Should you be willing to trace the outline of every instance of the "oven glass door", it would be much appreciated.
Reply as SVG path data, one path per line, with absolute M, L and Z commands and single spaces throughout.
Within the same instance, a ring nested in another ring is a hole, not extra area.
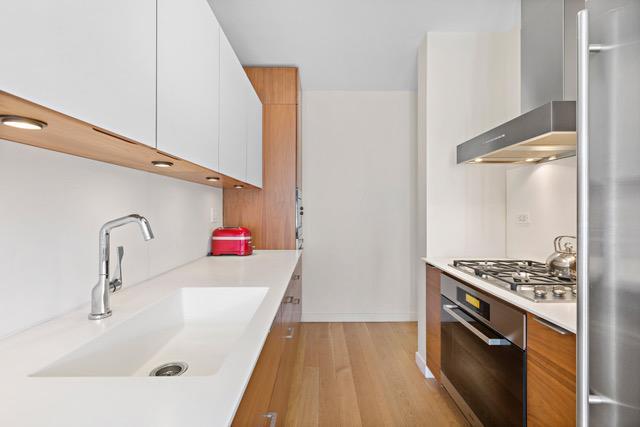
M 441 323 L 441 369 L 444 376 L 484 425 L 517 426 L 525 425 L 525 356 L 524 351 L 473 317 L 446 297 L 442 296 Z

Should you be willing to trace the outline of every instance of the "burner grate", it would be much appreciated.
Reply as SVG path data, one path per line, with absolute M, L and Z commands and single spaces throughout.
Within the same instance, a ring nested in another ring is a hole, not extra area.
M 453 264 L 456 267 L 472 271 L 475 275 L 484 279 L 489 278 L 493 278 L 499 280 L 508 285 L 513 290 L 517 290 L 518 286 L 524 285 L 535 286 L 549 285 L 553 286 L 555 285 L 572 286 L 576 284 L 575 280 L 570 280 L 557 277 L 550 275 L 545 264 L 539 262 L 528 260 L 455 260 Z

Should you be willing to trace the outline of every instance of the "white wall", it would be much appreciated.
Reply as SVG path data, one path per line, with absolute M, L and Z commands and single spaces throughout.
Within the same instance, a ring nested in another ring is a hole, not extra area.
M 155 235 L 154 240 L 145 243 L 135 223 L 113 230 L 111 239 L 112 254 L 116 246 L 125 245 L 123 266 L 124 286 L 128 286 L 205 255 L 210 231 L 222 221 L 222 191 L 201 185 L 0 140 L 0 337 L 25 328 L 56 316 L 82 304 L 88 304 L 91 289 L 97 280 L 98 256 L 98 230 L 104 222 L 133 212 L 148 217 Z M 214 209 L 215 223 L 211 223 L 211 209 Z
M 386 321 L 415 319 L 415 292 L 412 267 L 415 254 L 412 224 L 415 224 L 414 203 L 415 168 L 411 166 L 415 157 L 415 114 L 416 98 L 414 92 L 373 92 L 305 91 L 303 95 L 302 134 L 304 218 L 304 294 L 303 317 L 304 321 Z
M 537 165 L 518 165 L 507 170 L 507 220 L 506 224 L 507 242 L 507 257 L 529 259 L 544 261 L 553 251 L 553 239 L 559 235 L 577 235 L 577 186 L 576 157 Z M 526 224 L 517 223 L 516 218 L 518 214 L 529 214 L 530 223 Z
M 426 191 L 424 219 L 418 218 L 418 222 L 426 221 L 426 244 L 418 249 L 418 256 L 439 257 L 503 257 L 506 253 L 505 213 L 506 209 L 506 167 L 499 165 L 456 165 L 456 146 L 481 132 L 518 115 L 520 106 L 519 30 L 504 33 L 428 33 L 419 52 L 419 131 L 418 152 L 424 152 L 425 159 L 418 159 L 418 177 L 427 181 L 421 190 L 422 181 L 418 183 L 418 191 Z M 416 274 L 418 310 L 419 355 L 426 358 L 425 303 L 424 267 L 422 263 L 420 273 Z

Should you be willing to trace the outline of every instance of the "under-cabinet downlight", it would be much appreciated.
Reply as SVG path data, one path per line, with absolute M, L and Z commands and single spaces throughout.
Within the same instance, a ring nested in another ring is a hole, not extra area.
M 152 161 L 151 163 L 155 166 L 161 168 L 168 168 L 173 166 L 173 163 L 168 161 Z
M 218 177 L 212 176 L 210 176 L 205 178 L 206 180 L 212 182 L 216 182 L 220 180 L 220 178 Z
M 0 124 L 15 128 L 26 130 L 40 130 L 44 129 L 48 125 L 45 122 L 35 119 L 20 116 L 10 115 L 0 115 Z
M 529 162 L 534 162 L 539 159 L 533 158 L 528 158 L 524 161 L 531 163 Z
M 235 185 L 234 186 L 235 189 L 240 189 L 244 188 L 244 186 L 239 184 L 237 184 Z

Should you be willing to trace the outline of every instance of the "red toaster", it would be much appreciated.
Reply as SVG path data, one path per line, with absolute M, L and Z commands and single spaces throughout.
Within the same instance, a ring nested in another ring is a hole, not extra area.
M 231 255 L 244 256 L 251 255 L 253 251 L 252 240 L 251 233 L 249 229 L 242 227 L 219 227 L 213 231 L 211 241 L 211 255 L 215 256 L 224 255 Z

